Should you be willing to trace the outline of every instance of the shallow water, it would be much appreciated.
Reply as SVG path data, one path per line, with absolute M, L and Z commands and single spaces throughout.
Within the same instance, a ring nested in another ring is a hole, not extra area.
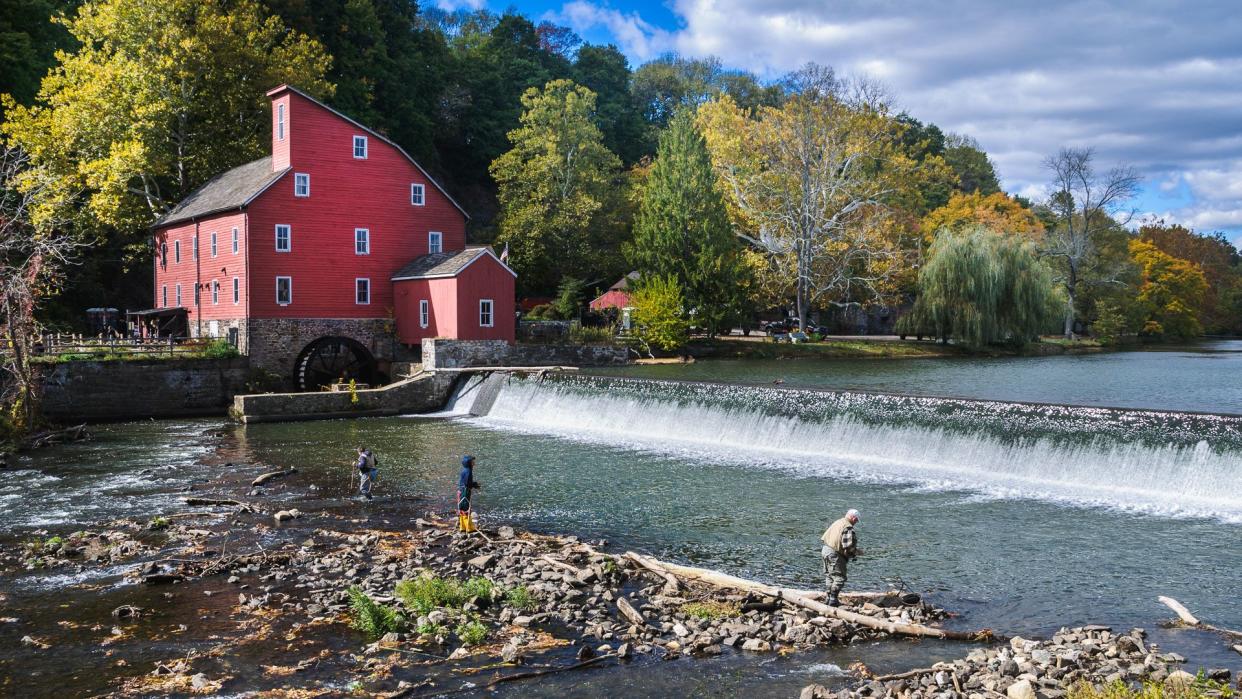
M 1040 399 L 1029 392 L 980 400 L 923 399 L 591 377 L 552 378 L 506 384 L 487 417 L 444 420 L 397 418 L 239 426 L 212 419 L 101 425 L 94 442 L 57 447 L 19 458 L 0 495 L 4 539 L 29 539 L 41 528 L 63 533 L 118 516 L 148 517 L 186 509 L 177 491 L 213 477 L 224 461 L 298 468 L 326 502 L 348 493 L 352 447 L 362 442 L 375 448 L 382 463 L 376 503 L 348 505 L 349 512 L 398 526 L 428 510 L 449 511 L 461 453 L 475 454 L 484 489 L 475 502 L 483 520 L 608 539 L 614 545 L 772 582 L 808 587 L 819 586 L 818 533 L 846 506 L 863 511 L 860 534 L 866 555 L 851 567 L 850 588 L 871 589 L 901 583 L 960 613 L 955 628 L 990 627 L 1006 634 L 1047 635 L 1064 625 L 1092 623 L 1145 627 L 1162 646 L 1189 656 L 1194 666 L 1238 667 L 1237 655 L 1210 633 L 1159 628 L 1172 614 L 1154 599 L 1160 593 L 1179 599 L 1203 618 L 1226 627 L 1242 628 L 1242 420 L 1226 416 L 999 404 L 996 398 Z M 604 695 L 622 683 L 633 696 L 708 695 L 788 696 L 859 658 L 881 670 L 896 670 L 962 654 L 961 645 L 901 642 L 772 658 L 743 656 L 576 673 L 505 691 L 517 695 Z M 107 624 L 109 610 L 136 591 L 116 586 L 119 570 L 79 578 L 58 570 L 3 581 L 10 600 L 4 613 L 23 616 L 23 624 L 69 616 Z M 33 685 L 51 694 L 60 678 L 89 671 L 99 652 L 86 647 L 79 653 L 60 648 Z M 104 593 L 71 592 L 72 612 L 53 603 L 76 584 L 104 585 Z M 0 626 L 2 645 L 16 649 L 23 626 Z M 1109 393 L 1099 402 L 1117 406 L 1137 396 Z M 190 604 L 158 623 L 199 612 Z M 162 641 L 137 660 L 164 656 Z

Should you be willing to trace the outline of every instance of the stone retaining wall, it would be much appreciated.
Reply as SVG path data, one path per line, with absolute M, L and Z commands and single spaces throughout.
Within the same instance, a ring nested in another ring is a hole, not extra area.
M 400 344 L 392 332 L 392 320 L 384 318 L 357 319 L 253 318 L 248 321 L 246 351 L 253 367 L 274 373 L 292 383 L 296 369 L 295 364 L 299 355 L 309 344 L 323 337 L 340 336 L 350 338 L 365 346 L 376 359 L 382 372 L 389 373 L 392 361 L 413 361 L 417 359 L 416 352 Z
M 126 419 L 224 415 L 235 394 L 244 392 L 250 368 L 245 357 L 229 359 L 122 360 L 112 361 L 74 361 L 44 366 L 42 411 L 46 417 L 57 422 L 105 421 Z
M 440 339 L 423 339 L 422 344 L 423 366 L 427 369 L 544 366 L 602 366 L 626 364 L 630 361 L 629 350 L 623 346 L 603 345 L 526 344 L 512 344 L 498 340 L 467 341 Z
M 239 395 L 234 398 L 230 416 L 243 423 L 324 419 L 392 415 L 436 411 L 444 406 L 459 375 L 454 373 L 426 373 L 379 388 L 354 391 Z

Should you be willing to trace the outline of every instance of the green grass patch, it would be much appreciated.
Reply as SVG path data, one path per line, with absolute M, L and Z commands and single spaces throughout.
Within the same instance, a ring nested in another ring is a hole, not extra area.
M 485 641 L 489 633 L 487 626 L 480 621 L 476 616 L 457 625 L 454 632 L 465 646 L 474 646 L 479 645 Z
M 1193 699 L 1220 698 L 1231 699 L 1239 696 L 1238 692 L 1230 688 L 1228 684 L 1207 679 L 1201 671 L 1192 684 L 1184 685 L 1147 681 L 1136 687 L 1120 680 L 1098 687 L 1082 680 L 1068 689 L 1067 699 Z
M 523 611 L 533 611 L 539 607 L 539 602 L 531 592 L 529 588 L 524 585 L 520 585 L 510 589 L 505 594 L 505 601 L 508 606 Z
M 162 530 L 168 528 L 170 525 L 170 520 L 163 516 L 156 516 L 149 521 L 148 528 L 154 530 Z
M 887 358 L 950 356 L 960 356 L 966 353 L 963 349 L 952 345 L 943 345 L 930 341 L 919 342 L 911 340 L 824 340 L 819 342 L 781 343 L 740 339 L 719 338 L 714 340 L 694 339 L 687 348 L 688 353 L 696 357 L 755 358 L 760 359 L 801 358 Z
M 420 615 L 425 615 L 436 608 L 448 608 L 457 609 L 472 598 L 476 597 L 492 599 L 496 591 L 495 585 L 488 579 L 480 577 L 471 578 L 463 583 L 454 579 L 425 574 L 414 579 L 401 581 L 396 585 L 395 593 L 407 607 Z
M 395 609 L 378 603 L 373 600 L 357 586 L 352 586 L 347 590 L 351 611 L 351 625 L 371 639 L 376 639 L 390 632 L 397 632 L 406 626 L 406 619 Z
M 687 603 L 681 607 L 681 611 L 689 616 L 706 620 L 715 620 L 735 617 L 740 615 L 740 608 L 736 603 L 707 600 L 709 601 Z

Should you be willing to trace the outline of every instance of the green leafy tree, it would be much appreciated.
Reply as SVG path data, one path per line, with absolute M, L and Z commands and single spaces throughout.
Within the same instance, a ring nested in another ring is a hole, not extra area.
M 577 318 L 579 314 L 585 287 L 585 281 L 575 277 L 564 277 L 557 288 L 557 295 L 553 305 L 559 318 L 567 320 Z
M 645 138 L 646 132 L 641 110 L 631 92 L 631 73 L 625 56 L 614 46 L 588 46 L 579 48 L 572 70 L 573 80 L 597 94 L 596 120 L 603 134 L 605 145 L 627 164 L 633 164 L 649 152 Z
M 1020 346 L 1052 327 L 1056 320 L 1060 303 L 1052 274 L 1036 256 L 1033 244 L 1015 236 L 975 228 L 964 232 L 944 231 L 938 235 L 918 279 L 919 295 L 909 317 L 904 323 L 912 332 L 916 329 L 929 330 L 942 338 L 951 338 L 965 346 L 977 348 L 998 342 Z
M 634 239 L 628 257 L 643 277 L 671 277 L 677 280 L 697 323 L 713 335 L 725 328 L 723 324 L 735 312 L 743 286 L 742 278 L 747 268 L 741 258 L 742 246 L 733 232 L 724 200 L 718 188 L 706 142 L 695 126 L 693 113 L 683 109 L 661 135 L 658 156 L 646 180 L 634 226 Z
M 32 158 L 32 167 L 17 186 L 41 193 L 30 218 L 36 227 L 63 216 L 72 220 L 80 231 L 99 233 L 114 231 L 131 244 L 130 252 L 146 253 L 147 224 L 220 170 L 257 158 L 268 151 L 269 105 L 263 91 L 280 83 L 294 83 L 316 95 L 330 94 L 332 87 L 324 77 L 331 61 L 318 42 L 288 30 L 277 17 L 267 17 L 252 0 L 230 2 L 187 0 L 107 0 L 85 5 L 66 25 L 80 46 L 75 52 L 59 54 L 59 64 L 44 78 L 35 107 L 9 105 L 5 133 Z
M 1093 335 L 1102 343 L 1108 345 L 1116 345 L 1128 329 L 1126 316 L 1116 304 L 1106 301 L 1102 301 L 1096 304 L 1096 319 L 1092 325 Z
M 951 134 L 944 140 L 943 157 L 959 179 L 959 191 L 966 193 L 977 193 L 987 196 L 1001 191 L 994 164 L 975 139 L 967 136 Z
M 9 94 L 19 104 L 27 104 L 36 96 L 42 76 L 55 64 L 55 51 L 69 46 L 69 36 L 62 24 L 53 22 L 53 17 L 76 4 L 63 0 L 0 0 L 0 94 Z M 4 112 L 0 108 L 0 119 Z
M 532 88 L 523 95 L 521 126 L 508 134 L 513 147 L 492 163 L 491 172 L 499 186 L 500 211 L 498 242 L 510 245 L 512 266 L 518 271 L 520 283 L 525 290 L 551 290 L 567 274 L 596 277 L 601 257 L 617 253 L 619 228 L 614 218 L 620 204 L 620 161 L 603 145 L 602 134 L 592 120 L 596 97 L 591 91 L 568 80 L 554 80 L 540 90 Z
M 636 336 L 651 355 L 653 348 L 668 352 L 680 349 L 688 342 L 689 327 L 682 290 L 674 277 L 656 277 L 641 280 L 632 298 L 633 307 L 632 316 Z

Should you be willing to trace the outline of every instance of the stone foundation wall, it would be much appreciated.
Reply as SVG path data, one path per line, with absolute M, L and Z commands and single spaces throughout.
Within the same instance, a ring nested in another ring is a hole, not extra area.
M 487 367 L 562 366 L 603 366 L 627 364 L 630 360 L 629 351 L 626 347 L 607 345 L 528 344 L 512 344 L 497 340 L 470 341 L 439 339 L 424 339 L 422 346 L 423 366 L 428 369 L 441 369 Z
M 249 320 L 247 346 L 243 352 L 249 355 L 252 367 L 271 372 L 289 381 L 294 377 L 297 358 L 304 348 L 312 342 L 322 337 L 339 336 L 351 338 L 366 347 L 377 360 L 381 371 L 387 374 L 393 361 L 417 361 L 417 352 L 400 344 L 393 335 L 393 321 L 383 318 L 361 319 L 271 319 L 253 318 Z
M 191 337 L 197 337 L 226 340 L 230 338 L 230 330 L 236 330 L 237 340 L 236 345 L 240 353 L 247 354 L 249 349 L 248 326 L 248 318 L 230 318 L 229 319 L 207 320 L 200 320 L 189 323 L 188 331 Z
M 243 423 L 326 419 L 392 415 L 435 411 L 444 407 L 459 376 L 456 372 L 435 374 L 426 373 L 381 388 L 355 391 L 290 393 L 239 395 L 234 398 L 230 416 Z
M 56 422 L 82 422 L 209 415 L 225 415 L 235 394 L 244 393 L 249 370 L 246 357 L 229 359 L 136 360 L 132 361 L 74 361 L 45 366 L 43 383 L 43 414 Z

